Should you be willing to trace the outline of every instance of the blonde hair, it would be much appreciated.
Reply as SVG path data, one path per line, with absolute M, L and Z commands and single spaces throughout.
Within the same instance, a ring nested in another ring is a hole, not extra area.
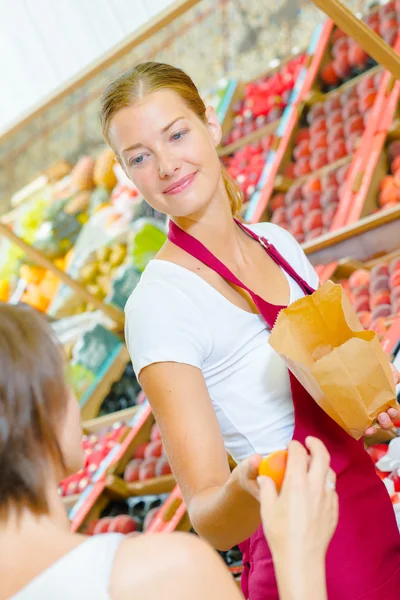
M 118 111 L 135 103 L 153 92 L 163 89 L 168 89 L 174 91 L 202 121 L 206 123 L 206 108 L 192 79 L 182 70 L 167 64 L 154 62 L 144 62 L 123 73 L 107 87 L 103 93 L 101 100 L 100 117 L 103 135 L 110 146 L 109 131 L 111 120 Z M 221 172 L 233 215 L 238 216 L 242 207 L 243 197 L 242 190 L 221 164 Z

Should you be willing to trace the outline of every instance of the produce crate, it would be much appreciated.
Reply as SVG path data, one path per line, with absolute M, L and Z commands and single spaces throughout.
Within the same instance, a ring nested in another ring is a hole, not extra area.
M 313 83 L 303 95 L 300 100 L 313 104 L 324 96 L 319 93 L 329 91 L 328 96 L 336 94 L 340 90 L 345 91 L 348 86 L 352 87 L 359 77 L 363 78 L 371 76 L 374 72 L 374 61 L 369 58 L 359 45 L 352 41 L 338 29 L 332 31 L 332 27 L 325 37 L 321 36 L 319 47 L 319 60 L 314 62 L 313 68 L 319 72 L 314 74 Z M 261 220 L 274 189 L 275 180 L 279 172 L 287 176 L 293 168 L 290 162 L 292 148 L 290 143 L 293 139 L 293 131 L 297 122 L 297 116 L 293 114 L 282 120 L 286 122 L 277 129 L 282 129 L 285 133 L 277 143 L 278 150 L 271 153 L 266 166 L 265 178 L 262 178 L 260 188 L 254 195 L 246 212 L 245 219 L 254 223 Z M 374 9 L 363 19 L 380 33 L 392 45 L 396 45 L 397 33 L 392 30 L 387 31 L 387 24 L 386 9 Z M 297 110 L 301 109 L 301 105 L 298 103 Z M 397 6 L 392 10 L 397 10 Z M 335 91 L 330 91 L 333 87 Z
M 306 56 L 302 53 L 290 57 L 252 80 L 236 82 L 235 90 L 231 94 L 229 106 L 223 116 L 222 125 L 222 145 L 218 151 L 220 156 L 229 154 L 246 144 L 257 140 L 265 134 L 273 132 L 276 128 L 284 109 L 288 104 L 297 78 Z
M 168 533 L 176 530 L 185 531 L 190 531 L 191 525 L 184 501 L 178 485 L 173 490 L 147 530 L 147 534 L 161 532 Z
M 386 255 L 364 262 L 351 260 L 345 261 L 339 264 L 331 279 L 342 284 L 348 294 L 357 313 L 364 327 L 375 331 L 382 340 L 389 327 L 396 318 L 400 317 L 400 242 L 398 249 Z
M 125 454 L 128 454 L 127 462 L 128 461 L 134 448 L 143 442 L 148 434 L 151 411 L 147 403 L 143 403 L 134 413 L 128 423 L 129 429 L 125 436 L 114 446 L 112 450 L 102 462 L 99 468 L 92 477 L 91 483 L 88 485 L 77 501 L 68 513 L 73 531 L 78 530 L 86 518 L 97 518 L 92 515 L 98 515 L 110 499 L 104 493 L 106 486 L 105 482 L 107 473 L 113 473 L 120 463 L 124 460 Z

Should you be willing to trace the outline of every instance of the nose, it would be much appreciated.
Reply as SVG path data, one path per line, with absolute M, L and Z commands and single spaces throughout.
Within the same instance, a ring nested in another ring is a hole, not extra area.
M 169 178 L 177 171 L 179 167 L 178 163 L 177 158 L 167 153 L 163 153 L 158 160 L 158 166 L 159 174 L 160 178 L 165 179 Z

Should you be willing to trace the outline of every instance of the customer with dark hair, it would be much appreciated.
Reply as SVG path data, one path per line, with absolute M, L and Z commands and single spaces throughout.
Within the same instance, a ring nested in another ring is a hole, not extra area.
M 91 598 L 98 600 L 158 599 L 191 600 L 234 600 L 242 597 L 231 576 L 214 550 L 196 536 L 187 534 L 147 535 L 131 538 L 116 534 L 106 534 L 89 538 L 73 533 L 57 490 L 59 480 L 83 466 L 79 406 L 64 378 L 65 363 L 61 349 L 50 326 L 40 314 L 27 307 L 0 304 L 0 600 L 81 600 Z M 307 442 L 311 458 L 297 441 L 290 446 L 287 472 L 281 494 L 277 495 L 271 480 L 260 482 L 260 497 L 266 532 L 276 561 L 278 582 L 282 600 L 296 599 L 321 600 L 326 597 L 324 574 L 325 553 L 337 522 L 337 494 L 327 481 L 334 481 L 326 449 L 318 440 L 310 438 Z

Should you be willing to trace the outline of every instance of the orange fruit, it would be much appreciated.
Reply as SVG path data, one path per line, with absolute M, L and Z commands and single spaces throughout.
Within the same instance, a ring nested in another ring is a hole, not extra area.
M 287 450 L 279 450 L 272 453 L 263 459 L 259 467 L 259 475 L 264 476 L 271 478 L 274 482 L 279 493 L 282 486 L 284 478 L 288 455 Z

